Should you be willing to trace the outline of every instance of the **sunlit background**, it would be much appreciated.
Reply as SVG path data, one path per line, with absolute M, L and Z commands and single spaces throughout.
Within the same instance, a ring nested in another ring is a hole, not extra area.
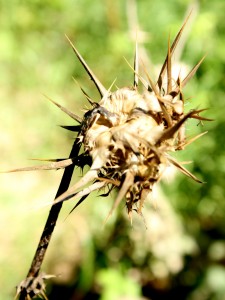
M 203 126 L 196 121 L 187 121 L 187 136 L 209 130 L 207 134 L 190 146 L 179 156 L 180 160 L 193 161 L 187 168 L 206 183 L 200 185 L 170 169 L 152 196 L 146 202 L 142 217 L 134 214 L 133 226 L 131 226 L 123 203 L 103 227 L 103 223 L 112 205 L 114 194 L 105 199 L 97 194 L 91 196 L 74 211 L 69 214 L 75 203 L 71 200 L 65 203 L 44 262 L 43 271 L 57 276 L 48 283 L 47 292 L 49 299 L 64 299 L 139 300 L 143 299 L 204 300 L 225 300 L 225 162 L 224 145 L 225 111 L 224 78 L 225 42 L 224 37 L 225 27 L 224 16 L 225 6 L 222 0 L 207 1 L 173 0 L 154 1 L 146 0 L 135 1 L 47 0 L 8 1 L 2 0 L 0 4 L 0 135 L 1 171 L 24 166 L 30 166 L 39 163 L 28 159 L 37 158 L 62 158 L 68 156 L 74 138 L 73 134 L 63 129 L 57 125 L 73 125 L 73 121 L 49 102 L 44 94 L 82 116 L 84 108 L 90 107 L 72 77 L 78 81 L 95 101 L 99 101 L 99 95 L 78 61 L 65 38 L 65 33 L 69 36 L 106 88 L 117 78 L 116 85 L 120 87 L 132 85 L 133 75 L 124 57 L 132 64 L 135 38 L 137 31 L 143 60 L 148 66 L 149 73 L 154 76 L 165 58 L 168 36 L 174 37 L 188 12 L 193 8 L 191 19 L 187 26 L 182 57 L 177 52 L 177 58 L 184 68 L 190 69 L 207 53 L 206 58 L 195 77 L 184 90 L 187 101 L 186 110 L 194 108 L 208 108 L 204 115 L 215 120 Z M 0 207 L 0 300 L 9 300 L 14 297 L 17 285 L 25 278 L 37 246 L 49 209 L 45 204 L 54 199 L 62 175 L 60 171 L 50 171 L 1 174 L 0 185 L 1 196 Z M 82 174 L 77 172 L 73 180 Z

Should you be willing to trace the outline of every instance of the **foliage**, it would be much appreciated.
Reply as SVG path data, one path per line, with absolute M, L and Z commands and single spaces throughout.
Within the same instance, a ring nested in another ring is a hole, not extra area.
M 60 274 L 49 288 L 50 299 L 57 299 L 56 295 L 64 292 L 64 299 L 84 299 L 88 297 L 106 299 L 124 296 L 140 299 L 142 295 L 148 299 L 186 299 L 191 300 L 224 299 L 225 231 L 224 227 L 225 193 L 223 181 L 225 172 L 224 139 L 224 46 L 224 2 L 219 0 L 198 2 L 199 9 L 189 34 L 182 61 L 192 66 L 207 52 L 207 57 L 195 77 L 185 91 L 185 97 L 191 97 L 187 110 L 194 106 L 202 108 L 208 107 L 207 115 L 216 120 L 203 126 L 209 133 L 190 146 L 178 159 L 193 162 L 189 167 L 195 175 L 207 182 L 201 186 L 182 176 L 175 175 L 163 183 L 163 194 L 160 190 L 155 201 L 149 201 L 143 211 L 146 224 L 137 216 L 132 229 L 127 218 L 121 213 L 114 214 L 103 229 L 102 224 L 112 204 L 112 198 L 91 197 L 66 219 L 74 204 L 69 202 L 65 204 L 43 268 L 47 273 Z M 64 37 L 66 32 L 106 86 L 110 86 L 115 77 L 120 87 L 131 83 L 132 73 L 124 60 L 123 56 L 132 61 L 134 49 L 134 44 L 129 33 L 126 1 L 120 1 L 58 0 L 50 1 L 1 1 L 0 21 L 1 105 L 1 138 L 2 170 L 24 164 L 25 159 L 37 157 L 67 157 L 73 134 L 68 134 L 55 126 L 69 123 L 68 119 L 43 99 L 42 92 L 77 113 L 88 104 L 74 84 L 72 76 L 97 100 L 98 95 L 92 92 L 92 86 L 74 56 Z M 14 292 L 13 288 L 25 277 L 45 220 L 48 208 L 34 209 L 53 199 L 62 171 L 42 173 L 1 174 L 1 191 L 2 195 L 0 215 L 1 253 L 0 299 L 11 299 Z M 144 45 L 152 63 L 158 65 L 165 56 L 168 34 L 175 35 L 191 2 L 178 0 L 149 2 L 149 0 L 137 1 L 139 22 L 143 30 L 147 33 Z M 200 131 L 196 122 L 188 122 L 190 135 Z

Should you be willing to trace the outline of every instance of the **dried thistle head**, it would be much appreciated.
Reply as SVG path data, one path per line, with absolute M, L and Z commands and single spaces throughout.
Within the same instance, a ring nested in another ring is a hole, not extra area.
M 70 159 L 52 161 L 50 165 L 19 169 L 20 170 L 45 169 L 53 169 L 64 168 L 72 164 L 83 168 L 85 164 L 90 166 L 90 170 L 78 181 L 56 199 L 55 204 L 72 198 L 81 198 L 76 207 L 93 191 L 108 187 L 109 193 L 114 187 L 118 188 L 118 193 L 109 215 L 124 198 L 130 218 L 134 209 L 140 214 L 145 199 L 152 190 L 154 185 L 159 181 L 166 167 L 172 164 L 182 172 L 196 181 L 201 182 L 177 161 L 170 156 L 169 152 L 183 149 L 202 134 L 190 140 L 186 140 L 184 122 L 191 117 L 200 120 L 209 120 L 198 115 L 204 110 L 193 110 L 184 115 L 184 101 L 183 88 L 196 72 L 203 59 L 183 78 L 173 78 L 173 72 L 172 57 L 186 24 L 186 20 L 172 43 L 168 42 L 168 50 L 166 58 L 163 64 L 156 83 L 154 83 L 144 65 L 142 67 L 147 79 L 139 75 L 139 65 L 138 48 L 136 44 L 133 73 L 134 71 L 134 81 L 132 87 L 124 87 L 113 91 L 114 85 L 107 90 L 97 78 L 69 39 L 68 39 L 77 57 L 94 83 L 101 96 L 100 102 L 96 103 L 82 90 L 84 94 L 91 104 L 92 108 L 84 114 L 83 119 L 53 101 L 52 102 L 78 122 L 78 126 L 64 128 L 79 132 L 75 142 L 77 156 Z M 84 148 L 84 153 L 79 153 L 82 143 Z M 142 85 L 142 91 L 139 85 L 140 81 Z

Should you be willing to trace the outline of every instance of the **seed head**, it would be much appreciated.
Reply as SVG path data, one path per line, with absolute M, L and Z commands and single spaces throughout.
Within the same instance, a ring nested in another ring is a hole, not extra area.
M 183 88 L 193 76 L 202 62 L 204 57 L 196 65 L 184 78 L 174 77 L 172 57 L 186 24 L 186 20 L 171 45 L 169 40 L 167 55 L 155 84 L 142 62 L 142 68 L 146 76 L 145 80 L 139 73 L 139 65 L 141 58 L 138 57 L 138 47 L 136 42 L 136 47 L 133 70 L 134 74 L 133 87 L 116 88 L 113 92 L 114 84 L 107 90 L 94 74 L 71 41 L 67 38 L 74 52 L 95 85 L 101 96 L 99 103 L 93 101 L 81 87 L 82 91 L 92 106 L 81 118 L 55 102 L 51 101 L 76 121 L 79 125 L 64 128 L 78 132 L 75 144 L 78 151 L 83 143 L 84 152 L 71 159 L 53 161 L 48 165 L 12 170 L 53 169 L 64 168 L 72 164 L 82 168 L 86 165 L 90 165 L 90 170 L 78 181 L 56 199 L 55 203 L 67 200 L 73 197 L 81 199 L 76 206 L 80 204 L 92 191 L 107 187 L 109 191 L 106 195 L 114 189 L 118 187 L 118 193 L 111 210 L 109 216 L 124 198 L 130 218 L 134 209 L 140 214 L 145 199 L 162 176 L 166 167 L 172 164 L 182 172 L 196 181 L 201 182 L 168 153 L 184 149 L 189 144 L 202 135 L 202 134 L 188 141 L 185 136 L 185 121 L 190 118 L 202 120 L 210 120 L 198 115 L 204 110 L 192 110 L 184 115 L 184 101 Z M 140 81 L 142 89 L 138 86 Z
M 76 55 L 95 84 L 101 96 L 100 103 L 95 103 L 91 99 L 92 109 L 85 113 L 80 128 L 78 135 L 79 142 L 84 145 L 84 153 L 80 155 L 83 161 L 88 158 L 91 162 L 90 169 L 82 179 L 76 183 L 57 199 L 56 202 L 63 201 L 75 197 L 87 196 L 90 192 L 107 186 L 110 192 L 113 188 L 118 187 L 118 193 L 111 210 L 109 216 L 124 198 L 125 199 L 129 217 L 134 208 L 140 214 L 145 199 L 162 176 L 166 167 L 172 164 L 185 174 L 196 181 L 201 182 L 192 174 L 173 158 L 169 154 L 169 152 L 183 149 L 188 144 L 194 140 L 186 141 L 184 123 L 189 118 L 195 118 L 201 120 L 208 120 L 198 115 L 204 110 L 193 110 L 184 115 L 184 97 L 182 89 L 197 70 L 203 59 L 196 65 L 184 79 L 179 78 L 173 78 L 173 68 L 171 58 L 180 38 L 187 20 L 186 20 L 171 46 L 168 42 L 168 53 L 162 67 L 156 83 L 154 83 L 143 64 L 143 68 L 148 81 L 140 77 L 138 68 L 139 62 L 137 44 L 134 62 L 134 82 L 132 87 L 124 87 L 113 91 L 105 89 L 86 63 L 70 40 L 68 39 Z M 140 93 L 139 89 L 139 80 L 144 87 Z M 84 188 L 88 183 L 89 187 Z

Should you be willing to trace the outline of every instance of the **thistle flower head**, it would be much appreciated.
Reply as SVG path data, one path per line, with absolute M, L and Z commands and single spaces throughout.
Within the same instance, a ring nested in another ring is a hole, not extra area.
M 52 161 L 51 164 L 35 167 L 35 169 L 52 169 L 64 168 L 72 164 L 83 168 L 87 163 L 91 169 L 77 182 L 56 198 L 55 203 L 67 200 L 73 197 L 81 199 L 76 206 L 80 204 L 92 191 L 107 187 L 110 192 L 114 187 L 118 188 L 118 193 L 109 215 L 124 198 L 130 218 L 134 209 L 139 213 L 148 194 L 152 191 L 153 187 L 160 179 L 166 167 L 171 164 L 178 168 L 183 173 L 196 181 L 201 182 L 177 161 L 169 155 L 169 152 L 183 149 L 202 134 L 190 140 L 186 140 L 185 133 L 185 121 L 190 118 L 202 120 L 210 120 L 198 115 L 204 110 L 193 110 L 184 115 L 184 101 L 183 88 L 195 73 L 200 65 L 203 59 L 182 79 L 178 76 L 174 79 L 172 57 L 186 24 L 186 20 L 172 43 L 168 42 L 168 49 L 166 58 L 163 64 L 156 83 L 154 82 L 142 63 L 142 66 L 146 79 L 139 75 L 139 64 L 141 60 L 138 56 L 138 50 L 137 43 L 134 61 L 134 81 L 131 87 L 116 88 L 113 92 L 114 85 L 107 90 L 94 74 L 71 41 L 67 38 L 72 47 L 74 52 L 100 93 L 101 99 L 99 103 L 93 101 L 81 87 L 83 93 L 91 104 L 92 108 L 85 113 L 82 119 L 62 106 L 51 101 L 80 124 L 72 127 L 65 126 L 66 129 L 73 130 L 78 132 L 75 144 L 77 156 L 69 159 Z M 82 143 L 84 149 L 84 153 L 79 153 Z M 18 170 L 29 170 L 33 167 Z M 143 87 L 141 91 L 139 81 Z
M 189 144 L 205 133 L 188 140 L 185 135 L 185 121 L 190 118 L 201 120 L 210 120 L 199 115 L 204 109 L 192 110 L 185 114 L 183 88 L 194 75 L 204 58 L 200 60 L 186 76 L 175 75 L 172 57 L 180 39 L 188 18 L 187 18 L 171 45 L 169 40 L 167 55 L 159 73 L 157 81 L 155 83 L 142 62 L 142 68 L 146 78 L 140 76 L 139 67 L 140 59 L 138 53 L 137 42 L 133 66 L 134 80 L 130 87 L 116 88 L 113 83 L 110 88 L 106 89 L 89 67 L 71 41 L 67 38 L 74 52 L 95 85 L 101 97 L 99 104 L 92 100 L 81 87 L 82 92 L 92 106 L 81 118 L 61 105 L 51 100 L 58 107 L 79 124 L 72 126 L 61 126 L 78 133 L 68 159 L 49 159 L 50 163 L 38 166 L 15 169 L 10 171 L 47 170 L 64 168 L 65 170 L 50 212 L 27 277 L 18 287 L 16 297 L 21 295 L 23 299 L 30 299 L 38 294 L 46 299 L 44 280 L 52 276 L 39 274 L 40 268 L 56 222 L 63 201 L 73 198 L 81 199 L 75 204 L 75 208 L 93 191 L 105 188 L 105 197 L 115 188 L 119 190 L 108 217 L 124 198 L 130 219 L 132 220 L 132 211 L 134 210 L 141 214 L 144 202 L 156 183 L 160 180 L 167 166 L 173 165 L 183 173 L 197 182 L 202 182 L 168 153 L 184 149 Z M 89 165 L 90 169 L 83 177 L 70 187 L 69 187 L 74 167 L 77 166 L 83 169 L 85 165 Z
M 171 77 L 173 68 L 171 58 L 186 24 L 187 19 L 170 47 L 168 42 L 168 52 L 158 77 L 157 83 L 154 83 L 143 65 L 147 79 L 147 83 L 139 74 L 139 61 L 137 44 L 134 62 L 134 83 L 132 87 L 123 87 L 114 91 L 106 90 L 89 68 L 75 47 L 71 44 L 75 53 L 94 82 L 102 98 L 99 103 L 92 102 L 93 108 L 86 113 L 81 123 L 81 129 L 78 134 L 79 140 L 84 146 L 84 156 L 90 157 L 92 162 L 89 170 L 84 177 L 58 198 L 56 201 L 62 201 L 72 197 L 86 196 L 93 190 L 108 186 L 110 191 L 116 186 L 120 189 L 110 212 L 110 215 L 124 197 L 130 217 L 135 204 L 136 210 L 140 213 L 145 199 L 152 190 L 155 183 L 159 181 L 165 169 L 169 164 L 173 164 L 188 176 L 198 182 L 199 180 L 169 155 L 169 152 L 183 149 L 187 143 L 185 136 L 184 123 L 188 118 L 205 119 L 198 115 L 203 110 L 194 110 L 184 115 L 184 98 L 182 89 L 197 70 L 203 59 L 198 63 L 184 79 Z M 138 88 L 139 79 L 145 88 L 141 93 Z M 88 188 L 84 188 L 85 184 L 90 184 Z

